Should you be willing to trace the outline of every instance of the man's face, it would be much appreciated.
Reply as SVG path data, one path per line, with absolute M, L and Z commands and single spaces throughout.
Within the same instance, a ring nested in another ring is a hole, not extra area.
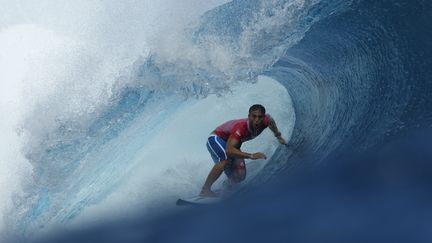
M 254 110 L 250 112 L 248 116 L 250 125 L 252 129 L 258 129 L 261 125 L 263 122 L 265 114 L 264 114 L 259 110 Z

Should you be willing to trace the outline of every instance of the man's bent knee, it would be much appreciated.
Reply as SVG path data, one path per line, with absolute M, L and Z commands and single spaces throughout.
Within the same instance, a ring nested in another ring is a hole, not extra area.
M 232 179 L 236 182 L 238 183 L 246 179 L 246 170 L 245 163 L 243 159 L 238 159 L 233 162 L 234 163 L 232 167 L 233 173 Z

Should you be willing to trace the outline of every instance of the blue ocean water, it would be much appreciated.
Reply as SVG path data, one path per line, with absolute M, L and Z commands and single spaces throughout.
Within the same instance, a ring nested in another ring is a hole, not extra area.
M 34 163 L 35 183 L 26 196 L 17 199 L 17 213 L 8 215 L 23 236 L 44 226 L 72 221 L 123 188 L 124 182 L 144 157 L 142 147 L 159 148 L 160 133 L 151 131 L 165 128 L 173 115 L 214 94 L 224 95 L 239 83 L 255 84 L 260 74 L 275 80 L 289 93 L 296 119 L 282 112 L 290 102 L 286 100 L 276 113 L 294 125 L 291 132 L 285 132 L 290 139 L 290 147 L 277 146 L 268 149 L 273 156 L 234 198 L 216 206 L 177 211 L 157 216 L 146 212 L 135 212 L 133 217 L 70 232 L 59 231 L 55 235 L 44 238 L 40 242 L 245 242 L 284 242 L 295 241 L 318 242 L 383 242 L 430 241 L 430 180 L 432 105 L 431 93 L 432 89 L 432 33 L 428 22 L 432 14 L 432 4 L 428 1 L 373 1 L 365 0 L 343 1 L 257 1 L 233 1 L 206 12 L 197 26 L 187 30 L 193 40 L 192 58 L 166 58 L 166 54 L 156 51 L 134 62 L 129 72 L 119 80 L 132 80 L 129 86 L 119 88 L 107 106 L 83 125 L 73 120 L 61 120 L 53 138 L 48 138 L 26 155 Z M 146 167 L 148 173 L 179 179 L 182 170 L 159 172 L 159 168 Z M 174 181 L 161 189 L 171 193 L 189 185 L 179 185 Z M 150 208 L 163 211 L 170 199 L 165 197 L 163 203 L 156 199 Z M 129 191 L 117 194 L 121 203 Z M 195 62 L 194 54 L 205 56 Z M 146 138 L 132 135 L 137 133 L 146 134 Z M 119 164 L 119 158 L 131 158 Z M 211 128 L 212 124 L 205 124 L 203 129 Z M 188 186 L 198 190 L 200 185 Z M 222 107 L 213 108 L 220 113 Z M 199 183 L 197 179 L 186 180 Z

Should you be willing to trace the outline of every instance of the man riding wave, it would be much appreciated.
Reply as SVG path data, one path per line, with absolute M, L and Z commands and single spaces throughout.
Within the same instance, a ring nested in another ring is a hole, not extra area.
M 244 180 L 246 176 L 246 169 L 244 159 L 266 159 L 266 155 L 262 152 L 248 153 L 240 150 L 242 143 L 255 138 L 267 127 L 273 132 L 275 136 L 281 144 L 287 144 L 279 131 L 274 120 L 270 115 L 265 113 L 265 108 L 259 104 L 255 104 L 250 107 L 249 111 L 248 118 L 228 121 L 216 128 L 209 136 L 207 142 L 207 148 L 215 164 L 211 170 L 201 190 L 200 195 L 206 197 L 213 197 L 217 195 L 211 189 L 212 184 L 217 180 L 224 171 L 228 178 L 228 184 L 233 185 L 237 184 Z

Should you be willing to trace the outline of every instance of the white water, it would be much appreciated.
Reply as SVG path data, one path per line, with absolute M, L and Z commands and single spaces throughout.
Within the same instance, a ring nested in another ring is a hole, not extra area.
M 28 151 L 31 146 L 37 147 L 43 137 L 56 127 L 55 119 L 59 117 L 67 118 L 92 112 L 105 104 L 110 95 L 112 85 L 121 70 L 132 63 L 139 56 L 149 51 L 148 43 L 156 36 L 168 35 L 173 30 L 180 30 L 196 21 L 203 12 L 227 1 L 202 1 L 192 0 L 179 2 L 171 0 L 159 1 L 83 1 L 1 1 L 0 18 L 0 130 L 2 134 L 0 138 L 0 212 L 0 232 L 4 227 L 3 217 L 6 210 L 13 208 L 12 197 L 21 195 L 22 184 L 28 184 L 31 180 L 32 167 L 23 154 L 22 150 Z M 30 132 L 21 133 L 23 127 Z

